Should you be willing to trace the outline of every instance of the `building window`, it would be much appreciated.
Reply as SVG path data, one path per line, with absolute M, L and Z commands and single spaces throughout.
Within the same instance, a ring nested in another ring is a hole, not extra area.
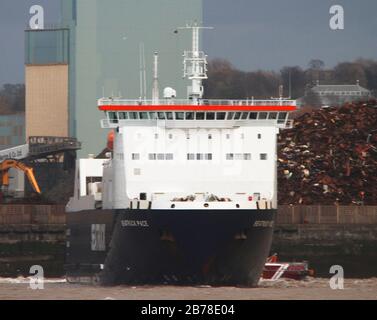
M 170 140 L 173 139 L 173 134 L 168 134 L 168 137 Z
M 267 160 L 267 154 L 265 153 L 261 153 L 260 156 L 260 160 Z
M 189 154 L 187 154 L 187 160 L 195 160 L 195 154 L 191 153 Z
M 148 160 L 156 160 L 157 158 L 157 154 L 153 153 L 154 154 L 149 154 L 148 158 L 150 159 Z
M 208 139 L 211 140 L 212 138 L 212 134 L 208 134 Z
M 212 154 L 205 154 L 205 160 L 212 160 Z
M 140 154 L 138 153 L 133 153 L 132 156 L 132 160 L 140 160 Z
M 154 136 L 155 139 L 159 139 L 159 134 L 157 133 L 155 133 Z
M 157 160 L 165 160 L 165 154 L 160 153 L 158 154 L 157 155 Z
M 249 153 L 245 153 L 244 156 L 244 160 L 251 160 L 251 154 Z
M 141 175 L 141 169 L 139 168 L 134 168 L 134 175 L 137 176 Z
M 235 154 L 235 160 L 243 160 L 244 158 L 243 159 L 243 154 L 239 153 Z
M 261 139 L 262 137 L 262 135 L 260 134 L 258 134 L 258 139 Z
M 241 133 L 240 138 L 243 140 L 245 137 L 244 133 Z

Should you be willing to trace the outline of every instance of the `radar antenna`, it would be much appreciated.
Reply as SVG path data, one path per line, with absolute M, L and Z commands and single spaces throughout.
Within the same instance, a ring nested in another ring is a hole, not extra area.
M 204 92 L 202 84 L 202 80 L 208 79 L 207 72 L 207 55 L 202 51 L 200 51 L 200 44 L 199 33 L 200 29 L 214 29 L 210 27 L 200 27 L 196 21 L 191 25 L 186 25 L 186 27 L 178 28 L 179 29 L 188 29 L 192 30 L 192 51 L 185 51 L 183 57 L 184 55 L 184 77 L 192 81 L 192 85 L 188 87 L 188 98 L 192 100 L 197 104 L 201 98 L 202 99 Z

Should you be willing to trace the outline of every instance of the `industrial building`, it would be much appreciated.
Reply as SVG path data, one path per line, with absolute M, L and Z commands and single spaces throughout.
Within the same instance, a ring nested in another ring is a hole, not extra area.
M 106 141 L 106 134 L 100 129 L 99 122 L 103 117 L 102 113 L 97 110 L 97 100 L 103 96 L 121 96 L 134 99 L 140 97 L 140 48 L 144 48 L 146 83 L 146 93 L 150 98 L 152 87 L 152 75 L 153 53 L 158 50 L 160 58 L 160 89 L 169 86 L 177 90 L 178 97 L 186 97 L 186 81 L 182 79 L 182 66 L 181 53 L 191 45 L 190 35 L 187 31 L 177 32 L 177 28 L 193 20 L 202 21 L 202 0 L 153 0 L 110 0 L 106 1 L 94 0 L 61 0 L 61 27 L 69 29 L 69 55 L 68 59 L 69 77 L 69 106 L 68 135 L 76 138 L 83 143 L 81 155 L 100 152 L 104 148 Z M 60 89 L 64 90 L 65 80 Z

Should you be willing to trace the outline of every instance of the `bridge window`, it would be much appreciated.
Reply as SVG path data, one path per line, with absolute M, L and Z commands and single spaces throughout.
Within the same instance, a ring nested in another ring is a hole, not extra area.
M 226 114 L 225 112 L 217 112 L 216 117 L 217 120 L 225 120 Z
M 229 112 L 227 116 L 227 120 L 232 120 L 234 115 L 234 112 Z
M 205 113 L 203 112 L 199 112 L 197 113 L 196 114 L 196 120 L 204 120 L 205 118 Z
M 165 154 L 160 153 L 158 154 L 157 155 L 157 160 L 165 160 Z
M 277 118 L 277 113 L 276 112 L 272 112 L 270 113 L 269 114 L 269 120 L 276 120 Z
M 213 112 L 207 112 L 206 119 L 207 120 L 215 120 L 215 113 Z
M 187 160 L 195 160 L 195 154 L 191 153 L 189 154 L 187 154 Z
M 241 117 L 241 112 L 236 112 L 234 118 L 234 120 L 239 120 Z
M 168 160 L 173 160 L 174 156 L 172 153 L 169 153 L 165 155 L 165 159 Z
M 129 118 L 132 120 L 138 120 L 139 119 L 138 114 L 137 112 L 130 112 L 129 114 Z
M 244 160 L 251 160 L 251 154 L 249 153 L 245 153 L 244 156 Z
M 117 123 L 118 121 L 118 116 L 116 112 L 109 112 L 108 115 L 109 115 L 109 119 L 111 123 Z
M 194 120 L 195 119 L 195 115 L 194 112 L 186 112 L 186 120 Z
M 149 116 L 151 120 L 156 120 L 157 118 L 157 116 L 155 112 L 151 112 L 150 111 Z
M 259 118 L 257 119 L 262 120 L 266 120 L 268 115 L 268 113 L 266 112 L 260 112 L 259 114 Z
M 169 120 L 173 120 L 173 113 L 171 112 L 166 112 L 166 119 Z
M 161 120 L 165 120 L 165 113 L 163 112 L 158 112 L 158 119 Z
M 249 115 L 249 119 L 252 120 L 256 120 L 258 115 L 258 113 L 256 112 L 251 112 Z
M 139 115 L 140 115 L 140 119 L 143 120 L 148 120 L 149 119 L 148 114 L 147 112 L 140 112 Z
M 284 123 L 287 117 L 287 114 L 289 113 L 285 112 L 280 112 L 278 116 L 278 122 L 280 123 Z
M 122 120 L 127 120 L 128 118 L 128 113 L 126 112 L 119 112 L 119 119 Z
M 184 113 L 182 112 L 176 112 L 175 115 L 176 120 L 184 120 Z
M 260 160 L 267 160 L 267 154 L 265 153 L 261 153 L 260 156 Z
M 248 112 L 243 112 L 242 115 L 242 120 L 246 120 L 248 117 Z
M 205 160 L 212 160 L 212 154 L 205 154 Z
M 157 154 L 153 153 L 154 154 L 149 154 L 148 156 L 149 160 L 156 160 L 157 158 Z

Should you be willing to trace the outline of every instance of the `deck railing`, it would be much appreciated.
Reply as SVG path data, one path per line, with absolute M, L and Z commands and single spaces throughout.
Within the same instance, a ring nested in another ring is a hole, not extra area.
M 103 98 L 98 100 L 98 106 L 111 105 L 152 105 L 205 105 L 228 106 L 296 106 L 296 100 L 284 100 L 280 99 L 262 100 L 249 99 L 245 100 L 224 100 L 206 99 L 200 100 L 195 104 L 193 100 L 185 99 L 159 99 L 158 101 L 154 100 L 136 99 L 132 100 L 128 99 L 110 98 Z

